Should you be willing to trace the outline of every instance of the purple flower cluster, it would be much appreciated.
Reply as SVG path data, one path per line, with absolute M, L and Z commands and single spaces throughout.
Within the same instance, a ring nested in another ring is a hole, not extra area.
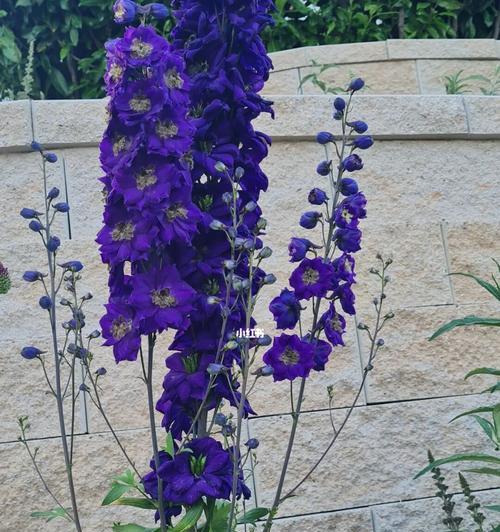
M 11 286 L 11 281 L 8 269 L 0 262 L 0 294 L 5 294 L 10 290 Z
M 259 34 L 272 20 L 268 11 L 273 5 L 271 0 L 248 2 L 244 0 L 178 0 L 174 3 L 176 21 L 172 47 L 149 26 L 128 27 L 123 38 L 107 43 L 108 65 L 105 79 L 110 100 L 110 122 L 100 147 L 106 199 L 103 228 L 98 236 L 103 261 L 110 266 L 110 300 L 101 323 L 106 345 L 112 345 L 116 361 L 136 359 L 142 336 L 159 333 L 168 328 L 178 330 L 170 347 L 175 352 L 166 359 L 167 372 L 157 408 L 163 415 L 163 426 L 178 442 L 187 436 L 187 443 L 173 456 L 161 452 L 161 464 L 142 479 L 148 495 L 158 499 L 158 477 L 164 481 L 163 497 L 169 518 L 181 512 L 180 505 L 193 505 L 202 498 L 230 499 L 235 453 L 209 437 L 199 418 L 206 420 L 208 411 L 216 412 L 223 400 L 236 407 L 241 400 L 236 368 L 242 365 L 242 345 L 236 341 L 236 331 L 255 326 L 253 319 L 248 325 L 243 293 L 255 294 L 274 279 L 250 263 L 257 249 L 265 253 L 260 237 L 265 227 L 258 204 L 260 194 L 269 184 L 260 164 L 268 152 L 270 138 L 254 129 L 251 122 L 263 112 L 272 113 L 271 103 L 258 96 L 272 67 Z M 118 0 L 115 5 L 115 20 L 129 24 L 142 9 L 132 1 Z M 251 496 L 240 475 L 236 496 Z M 252 267 L 253 279 L 248 288 L 248 273 Z M 253 411 L 245 402 L 244 415 Z M 234 429 L 225 423 L 222 432 Z
M 202 214 L 190 199 L 192 190 L 188 152 L 192 143 L 193 128 L 186 116 L 189 102 L 189 88 L 182 58 L 152 26 L 128 27 L 123 37 L 108 43 L 106 83 L 109 96 L 109 123 L 101 144 L 101 165 L 106 174 L 103 180 L 106 199 L 103 227 L 97 237 L 103 262 L 109 265 L 110 298 L 101 322 L 105 344 L 112 346 L 116 361 L 136 360 L 142 335 L 158 333 L 168 328 L 182 329 L 187 327 L 195 295 L 194 290 L 184 280 L 175 255 L 178 248 L 189 244 Z
M 334 118 L 341 121 L 343 134 L 340 138 L 329 132 L 320 132 L 317 136 L 317 142 L 325 147 L 334 142 L 338 153 L 350 152 L 340 158 L 337 176 L 333 172 L 333 162 L 327 159 L 318 165 L 317 172 L 322 176 L 328 176 L 334 196 L 330 202 L 326 192 L 316 187 L 309 193 L 308 200 L 312 205 L 324 206 L 324 211 L 307 211 L 300 217 L 300 226 L 306 229 L 312 229 L 321 223 L 323 227 L 323 245 L 316 245 L 310 239 L 293 237 L 289 245 L 290 262 L 298 264 L 288 280 L 293 290 L 285 289 L 269 305 L 278 329 L 295 329 L 301 318 L 306 302 L 312 301 L 313 323 L 311 331 L 301 337 L 283 333 L 275 339 L 272 347 L 265 354 L 263 360 L 267 365 L 273 367 L 274 381 L 293 380 L 298 377 L 306 378 L 312 370 L 323 371 L 334 346 L 342 344 L 347 320 L 338 312 L 339 306 L 345 314 L 355 315 L 355 297 L 352 287 L 355 282 L 354 261 L 352 254 L 361 249 L 361 233 L 358 222 L 366 216 L 366 199 L 363 193 L 358 191 L 358 184 L 354 179 L 344 176 L 345 172 L 360 170 L 364 165 L 356 150 L 369 148 L 373 143 L 372 137 L 365 135 L 353 137 L 353 133 L 365 132 L 368 126 L 362 121 L 351 122 L 347 120 L 352 94 L 363 86 L 363 80 L 357 79 L 352 82 L 348 89 L 351 94 L 348 102 L 339 96 L 334 102 Z M 327 311 L 320 314 L 321 300 L 329 301 Z M 323 333 L 327 341 L 319 339 Z
M 171 347 L 180 352 L 172 356 L 176 366 L 183 364 L 182 372 L 190 376 L 190 382 L 195 382 L 198 393 L 184 395 L 171 386 L 173 372 L 179 370 L 171 368 L 165 379 L 164 392 L 157 406 L 164 415 L 163 424 L 178 439 L 189 427 L 211 379 L 206 369 L 210 363 L 222 364 L 228 369 L 215 378 L 204 407 L 214 410 L 224 398 L 234 405 L 237 385 L 231 375 L 232 364 L 239 361 L 239 348 L 221 351 L 221 346 L 234 337 L 237 330 L 245 327 L 245 313 L 238 295 L 237 281 L 247 273 L 249 252 L 263 245 L 258 237 L 263 226 L 259 223 L 261 211 L 257 204 L 261 190 L 267 189 L 267 178 L 259 165 L 268 152 L 269 138 L 253 129 L 251 121 L 263 112 L 272 113 L 271 103 L 262 99 L 258 94 L 268 76 L 271 65 L 259 34 L 263 27 L 272 21 L 267 13 L 272 1 L 247 2 L 242 0 L 224 1 L 179 0 L 175 3 L 177 24 L 173 31 L 174 47 L 183 54 L 190 79 L 190 104 L 189 115 L 195 128 L 194 140 L 191 148 L 193 201 L 201 212 L 201 219 L 190 249 L 179 249 L 176 257 L 181 264 L 187 282 L 197 292 L 189 326 L 179 331 Z M 233 191 L 236 195 L 236 208 L 242 218 L 235 223 L 232 208 Z M 259 289 L 265 274 L 260 269 L 256 276 L 255 291 Z M 237 250 L 238 261 L 227 237 L 231 234 Z M 234 282 L 229 286 L 227 279 L 229 271 Z

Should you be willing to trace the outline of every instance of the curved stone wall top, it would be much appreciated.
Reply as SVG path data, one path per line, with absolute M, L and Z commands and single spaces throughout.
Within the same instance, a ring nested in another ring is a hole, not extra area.
M 481 59 L 500 60 L 500 42 L 493 39 L 392 39 L 383 41 L 314 46 L 310 46 L 270 53 L 275 72 L 288 69 L 311 66 L 311 61 L 321 64 L 350 64 L 407 59 Z
M 306 76 L 315 73 L 319 75 L 319 79 L 329 87 L 344 87 L 353 76 L 365 77 L 367 81 L 365 92 L 375 94 L 442 94 L 446 93 L 444 77 L 455 75 L 462 70 L 462 78 L 474 75 L 481 75 L 489 79 L 495 79 L 495 71 L 500 59 L 500 42 L 492 39 L 400 39 L 375 42 L 313 46 L 277 52 L 270 55 L 274 64 L 274 69 L 264 91 L 268 94 L 316 94 L 322 92 L 320 88 L 309 81 L 305 82 Z M 481 88 L 489 84 L 485 81 L 466 79 L 465 93 L 481 94 Z M 318 66 L 331 65 L 328 69 L 320 73 Z

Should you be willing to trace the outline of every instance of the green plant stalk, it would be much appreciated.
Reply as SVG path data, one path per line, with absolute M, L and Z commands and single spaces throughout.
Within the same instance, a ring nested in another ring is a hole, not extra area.
M 62 446 L 69 489 L 74 523 L 77 532 L 81 532 L 82 530 L 79 517 L 74 482 L 72 471 L 72 462 L 69 451 L 66 432 L 62 390 L 61 382 L 60 361 L 58 350 L 56 323 L 56 309 L 55 302 L 56 294 L 55 271 L 55 254 L 52 254 L 47 248 L 47 254 L 50 283 L 50 294 L 52 305 L 49 311 L 55 364 L 55 386 L 59 425 L 60 429 Z M 43 158 L 43 176 L 45 203 L 45 234 L 46 242 L 48 242 L 50 237 L 49 202 L 47 198 L 47 181 L 46 162 Z
M 147 369 L 144 375 L 145 382 L 147 387 L 148 405 L 151 439 L 155 466 L 157 479 L 158 493 L 158 510 L 160 518 L 160 528 L 161 532 L 166 532 L 167 528 L 164 504 L 163 495 L 163 481 L 159 473 L 160 466 L 159 451 L 156 429 L 155 414 L 154 401 L 152 385 L 153 367 L 155 340 L 154 335 L 150 334 L 148 337 L 148 348 Z M 141 348 L 141 359 L 143 358 Z

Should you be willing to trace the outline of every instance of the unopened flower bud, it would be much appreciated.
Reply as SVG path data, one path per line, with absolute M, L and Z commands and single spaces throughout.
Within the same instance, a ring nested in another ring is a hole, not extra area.
M 259 251 L 258 257 L 264 259 L 269 258 L 272 254 L 272 250 L 270 247 L 266 246 Z
M 59 248 L 61 243 L 60 239 L 56 236 L 51 236 L 48 241 L 46 246 L 48 251 L 53 253 L 54 252 Z
M 24 208 L 20 211 L 20 214 L 23 218 L 27 219 L 31 219 L 36 218 L 36 217 L 41 215 L 42 213 L 33 209 L 29 208 Z
M 43 148 L 42 148 L 41 144 L 35 141 L 32 141 L 30 146 L 33 151 L 42 151 Z
M 219 172 L 225 172 L 227 169 L 226 165 L 222 162 L 221 163 L 220 161 L 215 164 L 215 169 Z
M 387 313 L 384 317 L 386 319 L 391 319 L 395 317 L 395 314 L 392 312 Z
M 255 210 L 257 206 L 257 205 L 254 201 L 250 201 L 245 205 L 244 210 L 246 212 L 251 212 Z
M 69 205 L 65 202 L 60 202 L 55 204 L 54 203 L 53 207 L 57 212 L 66 213 L 70 210 L 70 209 Z
M 100 337 L 101 333 L 99 330 L 94 330 L 86 337 L 90 339 L 95 339 L 99 337 Z
M 233 199 L 233 195 L 229 192 L 225 192 L 222 196 L 222 199 L 224 203 L 228 204 L 228 205 L 232 203 Z
M 56 187 L 52 187 L 54 188 L 51 188 L 47 195 L 47 199 L 52 200 L 58 197 L 60 193 L 60 190 Z
M 52 153 L 45 153 L 44 156 L 45 160 L 50 163 L 54 163 L 57 162 L 58 158 L 57 158 L 56 154 Z
M 271 337 L 269 335 L 265 335 L 263 336 L 258 338 L 257 340 L 257 344 L 260 346 L 267 346 L 271 345 L 272 341 Z
M 263 282 L 264 284 L 269 285 L 274 284 L 277 280 L 274 274 L 268 274 L 264 277 Z
M 40 307 L 45 310 L 50 310 L 52 306 L 52 301 L 50 297 L 46 295 L 40 298 L 39 303 Z
M 103 367 L 101 367 L 95 372 L 97 376 L 104 376 L 107 372 L 107 370 Z
M 260 369 L 260 374 L 264 377 L 270 376 L 273 375 L 274 371 L 274 370 L 272 367 L 272 366 L 267 365 L 261 368 Z
M 24 280 L 28 282 L 35 282 L 42 279 L 44 275 L 40 272 L 36 271 L 26 271 L 23 275 L 23 280 Z
M 364 81 L 360 78 L 354 78 L 350 83 L 348 87 L 348 91 L 357 92 L 355 91 L 361 90 L 364 86 L 365 85 Z
M 383 339 L 381 338 L 377 340 L 376 344 L 378 347 L 382 347 L 385 343 Z
M 260 218 L 257 222 L 257 224 L 256 225 L 259 230 L 265 230 L 267 226 L 267 220 L 263 218 Z
M 357 327 L 360 330 L 368 330 L 368 326 L 365 324 L 361 322 L 360 322 Z
M 234 340 L 230 340 L 224 345 L 224 349 L 227 350 L 233 350 L 238 348 L 238 343 Z
M 80 298 L 84 301 L 87 301 L 93 298 L 93 295 L 89 292 L 85 294 Z
M 168 8 L 164 5 L 159 3 L 153 3 L 149 5 L 149 11 L 152 16 L 156 19 L 159 20 L 163 20 L 167 18 L 168 18 L 169 12 Z
M 320 145 L 325 145 L 329 143 L 334 142 L 335 139 L 332 133 L 324 131 L 321 132 L 316 135 L 316 140 Z
M 227 371 L 227 369 L 224 365 L 215 363 L 210 363 L 207 368 L 207 372 L 211 375 L 218 375 L 226 371 Z
M 220 412 L 218 412 L 214 417 L 214 424 L 219 426 L 223 426 L 227 424 L 227 417 L 223 414 Z
M 238 167 L 235 169 L 234 176 L 237 180 L 239 180 L 244 176 L 245 172 L 243 168 L 242 167 Z
M 37 232 L 41 232 L 44 228 L 44 226 L 37 220 L 33 220 L 29 223 L 29 227 L 32 231 Z
M 36 358 L 40 355 L 45 353 L 45 351 L 43 351 L 33 346 L 30 346 L 22 348 L 21 352 L 21 356 L 26 359 L 30 360 Z
M 215 231 L 221 230 L 225 228 L 225 224 L 222 222 L 218 220 L 214 220 L 210 223 L 209 227 L 213 230 L 217 230 Z
M 245 444 L 246 447 L 250 450 L 256 449 L 259 445 L 259 440 L 256 438 L 250 438 Z
M 333 104 L 335 109 L 338 111 L 342 111 L 345 109 L 346 105 L 346 104 L 345 100 L 341 97 L 336 97 Z

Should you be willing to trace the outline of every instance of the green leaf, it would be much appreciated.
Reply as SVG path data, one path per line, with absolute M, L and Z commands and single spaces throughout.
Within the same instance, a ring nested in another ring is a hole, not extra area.
M 497 443 L 500 442 L 500 404 L 496 404 L 494 408 L 492 414 L 495 437 L 493 440 L 495 444 L 499 444 Z
M 465 377 L 465 379 L 467 379 L 472 376 L 477 375 L 487 375 L 500 376 L 500 370 L 495 368 L 481 367 L 483 368 L 477 368 L 469 372 Z
M 490 283 L 474 275 L 466 273 L 457 272 L 455 273 L 450 273 L 450 275 L 457 275 L 471 278 L 475 280 L 480 286 L 486 290 L 497 299 L 500 300 L 500 291 L 494 286 Z
M 37 511 L 30 513 L 31 517 L 45 519 L 47 523 L 54 519 L 58 518 L 62 518 L 70 520 L 68 512 L 69 510 L 59 507 L 54 509 L 46 511 Z
M 212 512 L 210 520 L 210 532 L 227 532 L 228 526 L 229 515 L 231 506 L 230 503 L 224 503 L 219 501 L 215 506 Z
M 500 382 L 499 380 L 496 384 L 482 391 L 481 393 L 491 393 L 500 392 Z
M 145 498 L 126 497 L 122 497 L 114 501 L 112 505 L 117 505 L 128 506 L 146 509 L 151 510 L 157 510 L 157 506 L 153 500 Z
M 72 28 L 69 33 L 70 39 L 71 42 L 73 46 L 77 46 L 78 45 L 79 35 L 78 30 L 74 28 Z
M 499 512 L 500 512 L 500 505 L 490 505 L 488 506 L 484 506 L 484 508 L 492 511 Z M 492 532 L 497 532 L 499 529 L 500 531 L 500 525 L 496 527 Z
M 114 523 L 112 528 L 113 532 L 159 532 L 161 528 L 147 528 L 139 525 L 133 524 L 128 524 Z
M 16 7 L 28 7 L 32 5 L 32 1 L 30 0 L 17 0 L 15 8 Z
M 500 478 L 500 469 L 498 469 L 485 467 L 483 468 L 479 468 L 467 469 L 463 471 L 468 472 L 480 474 L 484 474 L 494 476 L 499 476 Z
M 248 511 L 240 518 L 238 518 L 237 523 L 240 524 L 255 524 L 255 522 L 265 516 L 269 513 L 269 508 L 258 507 Z
M 169 532 L 186 532 L 193 528 L 196 524 L 201 516 L 203 512 L 203 503 L 199 502 L 188 510 L 182 519 L 173 527 L 169 529 Z
M 493 426 L 490 422 L 480 416 L 473 415 L 472 417 L 476 420 L 486 434 L 490 440 L 494 441 Z
M 450 423 L 462 417 L 474 414 L 481 413 L 488 413 L 493 411 L 493 407 L 480 407 L 475 409 L 464 412 L 456 416 L 452 419 L 451 418 Z
M 135 479 L 134 475 L 129 469 L 121 475 L 113 479 L 110 491 L 108 493 L 105 497 L 101 504 L 102 506 L 106 506 L 113 503 L 133 488 L 137 487 L 137 483 Z
M 69 95 L 70 91 L 68 84 L 62 73 L 56 68 L 52 67 L 51 74 L 51 79 L 54 86 L 60 93 L 66 96 Z
M 171 433 L 167 431 L 165 444 L 163 450 L 172 458 L 174 458 L 175 454 L 175 450 L 174 441 Z
M 500 319 L 492 318 L 484 318 L 471 315 L 464 318 L 453 320 L 439 328 L 428 340 L 431 341 L 445 333 L 457 327 L 473 325 L 488 326 L 500 326 Z
M 488 455 L 482 454 L 466 453 L 464 454 L 457 454 L 449 456 L 449 457 L 437 460 L 431 463 L 423 469 L 416 475 L 415 475 L 414 479 L 418 478 L 430 471 L 434 468 L 442 465 L 456 462 L 469 461 L 474 461 L 492 463 L 500 466 L 500 458 L 495 456 Z

